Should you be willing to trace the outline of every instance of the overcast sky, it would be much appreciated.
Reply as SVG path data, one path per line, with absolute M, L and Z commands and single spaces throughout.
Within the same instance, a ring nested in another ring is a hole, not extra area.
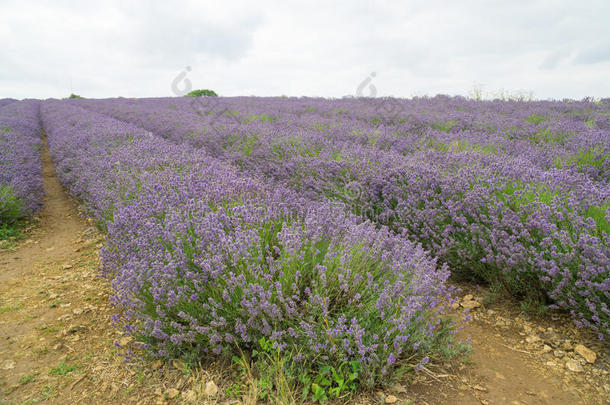
M 486 94 L 530 92 L 537 98 L 555 98 L 610 97 L 610 1 L 518 1 L 514 0 L 498 1 L 354 1 L 200 1 L 185 2 L 157 1 L 52 1 L 0 0 L 0 97 L 34 98 L 64 97 L 73 92 L 88 97 L 140 97 L 173 95 L 172 83 L 176 78 L 175 89 L 182 90 L 190 83 L 193 88 L 211 88 L 221 95 L 276 95 L 337 97 L 356 94 L 359 85 L 363 95 L 400 96 L 447 94 L 469 95 L 476 85 Z

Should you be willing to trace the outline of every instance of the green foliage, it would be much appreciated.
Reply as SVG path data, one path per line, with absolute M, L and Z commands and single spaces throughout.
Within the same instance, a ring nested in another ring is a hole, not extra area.
M 548 121 L 549 121 L 549 117 L 543 115 L 535 114 L 531 114 L 527 119 L 526 117 L 526 122 L 528 122 L 538 125 L 543 122 Z
M 85 98 L 81 96 L 73 93 L 67 98 L 72 99 L 83 99 Z
M 595 125 L 595 120 L 593 119 L 589 119 L 585 121 L 584 120 L 585 125 L 591 129 L 593 129 Z
M 22 385 L 24 385 L 34 381 L 36 381 L 36 376 L 37 378 L 38 373 L 34 373 L 29 375 L 24 376 L 19 379 L 19 383 Z
M 187 95 L 187 96 L 192 97 L 217 97 L 218 95 L 215 91 L 208 89 L 199 89 L 191 91 Z
M 591 218 L 595 221 L 597 230 L 601 236 L 603 232 L 604 233 L 610 236 L 610 224 L 607 219 L 606 213 L 610 207 L 610 204 L 606 204 L 600 207 L 598 206 L 589 206 L 585 212 L 586 217 Z
M 276 121 L 280 118 L 279 116 L 275 116 L 262 113 L 264 114 L 255 114 L 251 115 L 244 120 L 244 123 L 250 123 L 254 121 L 259 121 L 263 123 L 271 123 Z
M 57 367 L 53 368 L 49 371 L 49 373 L 58 375 L 63 376 L 70 373 L 74 371 L 78 368 L 76 365 L 71 365 L 66 363 L 65 360 L 62 360 Z
M 558 145 L 565 145 L 566 141 L 572 134 L 561 132 L 553 131 L 551 128 L 547 127 L 529 135 L 528 138 L 530 141 L 537 145 L 551 144 Z
M 298 378 L 303 387 L 302 392 L 303 399 L 306 400 L 309 396 L 313 401 L 320 402 L 324 402 L 329 399 L 342 399 L 350 396 L 358 387 L 361 365 L 358 361 L 342 362 L 337 369 L 329 365 L 322 366 L 318 371 L 312 375 L 308 374 L 303 374 Z
M 10 186 L 0 186 L 0 241 L 16 238 L 20 236 L 20 227 L 24 214 L 24 202 L 18 197 L 17 197 Z
M 456 124 L 457 126 L 457 121 L 453 120 L 449 120 L 451 121 L 432 123 L 431 127 L 437 130 L 444 132 L 449 132 Z
M 329 365 L 323 365 L 317 370 L 308 370 L 292 360 L 292 356 L 284 354 L 272 346 L 271 341 L 264 337 L 258 340 L 258 348 L 252 351 L 251 362 L 244 355 L 240 357 L 234 356 L 233 361 L 238 369 L 241 379 L 247 381 L 250 392 L 255 394 L 257 400 L 264 400 L 273 403 L 295 403 L 294 392 L 300 392 L 302 401 L 311 400 L 315 402 L 323 403 L 330 399 L 345 399 L 355 392 L 358 387 L 361 364 L 357 361 L 343 362 L 336 368 Z M 238 397 L 243 394 L 249 389 L 239 384 L 233 384 L 225 390 L 230 397 Z
M 297 375 L 295 364 L 289 354 L 282 354 L 279 349 L 275 349 L 269 340 L 264 337 L 258 340 L 258 349 L 253 349 L 250 360 L 242 353 L 241 357 L 234 356 L 233 361 L 239 372 L 241 379 L 246 381 L 247 386 L 233 384 L 229 389 L 228 394 L 235 396 L 246 393 L 253 397 L 251 402 L 262 400 L 272 403 L 295 403 L 293 393 L 296 389 Z
M 594 148 L 586 149 L 581 148 L 574 155 L 567 157 L 558 157 L 554 159 L 554 164 L 556 168 L 562 168 L 574 166 L 580 169 L 590 167 L 601 168 L 610 158 L 610 156 L 604 152 L 602 148 L 598 147 L 592 147 Z

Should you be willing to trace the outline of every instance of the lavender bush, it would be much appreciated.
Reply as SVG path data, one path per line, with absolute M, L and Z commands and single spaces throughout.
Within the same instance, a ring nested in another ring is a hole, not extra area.
M 451 267 L 453 273 L 481 278 L 501 285 L 518 297 L 545 302 L 570 310 L 578 325 L 585 325 L 598 332 L 600 338 L 610 333 L 610 252 L 608 245 L 610 206 L 609 168 L 610 138 L 609 106 L 605 103 L 581 102 L 476 102 L 460 98 L 439 97 L 434 99 L 394 100 L 390 111 L 387 100 L 346 100 L 242 98 L 218 99 L 195 108 L 184 99 L 92 100 L 80 104 L 138 125 L 164 138 L 202 148 L 208 153 L 237 166 L 250 175 L 262 175 L 317 200 L 341 200 L 354 212 L 422 244 Z
M 42 106 L 42 119 L 60 181 L 86 206 L 108 232 L 107 245 L 102 253 L 104 274 L 113 279 L 114 303 L 120 310 L 114 320 L 158 357 L 230 355 L 237 350 L 254 351 L 264 339 L 306 373 L 330 365 L 338 369 L 346 361 L 356 362 L 362 371 L 358 378 L 361 383 L 376 383 L 408 357 L 416 363 L 437 348 L 448 331 L 438 314 L 450 297 L 444 284 L 449 272 L 437 264 L 422 247 L 370 222 L 363 221 L 328 201 L 314 201 L 275 183 L 240 173 L 237 169 L 186 144 L 176 144 L 154 136 L 148 131 L 61 101 L 45 101 Z
M 39 102 L 34 100 L 28 100 L 17 102 L 10 102 L 0 109 L 0 228 L 5 229 L 12 226 L 22 218 L 32 215 L 41 206 L 43 193 L 42 170 L 40 153 L 42 145 L 39 112 Z
M 9 98 L 2 98 L 4 99 L 0 99 L 0 108 L 12 103 L 16 101 L 18 101 L 17 100 Z

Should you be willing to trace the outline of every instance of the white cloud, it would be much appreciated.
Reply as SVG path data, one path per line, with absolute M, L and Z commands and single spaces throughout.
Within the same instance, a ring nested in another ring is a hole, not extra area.
M 4 1 L 0 7 L 0 97 L 64 97 L 72 92 L 91 97 L 171 95 L 170 83 L 187 65 L 193 68 L 187 75 L 195 88 L 211 88 L 223 95 L 312 95 L 337 97 L 355 92 L 358 85 L 372 72 L 378 73 L 373 82 L 380 95 L 409 96 L 415 94 L 467 94 L 475 83 L 483 83 L 487 91 L 532 91 L 537 98 L 610 96 L 610 3 L 604 0 L 584 2 L 560 1 L 381 1 L 235 2 L 170 2 L 166 1 L 128 2 L 115 0 L 110 2 L 36 2 Z

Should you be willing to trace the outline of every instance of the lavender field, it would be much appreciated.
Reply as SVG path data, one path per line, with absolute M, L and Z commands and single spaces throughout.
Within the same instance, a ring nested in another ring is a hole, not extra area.
M 508 293 L 525 308 L 549 308 L 570 314 L 576 325 L 594 333 L 601 341 L 610 337 L 610 101 L 478 101 L 457 97 L 438 96 L 430 99 L 356 98 L 344 99 L 235 97 L 231 98 L 82 99 L 11 102 L 0 100 L 2 171 L 0 179 L 11 199 L 21 201 L 21 217 L 31 216 L 42 203 L 42 174 L 38 154 L 43 129 L 59 181 L 108 235 L 102 253 L 102 272 L 112 283 L 116 325 L 155 358 L 194 360 L 261 352 L 278 353 L 319 401 L 316 375 L 340 375 L 331 385 L 338 396 L 359 386 L 375 386 L 395 371 L 423 367 L 432 359 L 460 350 L 447 314 L 455 296 L 454 282 L 474 281 Z M 9 206 L 0 194 L 0 214 Z
M 237 170 L 244 177 L 255 179 L 276 189 L 285 188 L 312 202 L 342 207 L 344 211 L 400 236 L 403 240 L 421 244 L 437 261 L 438 266 L 447 265 L 452 274 L 500 285 L 519 299 L 545 303 L 570 311 L 577 324 L 593 329 L 603 338 L 609 334 L 609 279 L 610 251 L 608 247 L 610 208 L 610 105 L 605 102 L 483 102 L 458 98 L 438 97 L 409 100 L 389 99 L 355 99 L 341 100 L 264 98 L 188 99 L 132 99 L 80 100 L 71 104 L 132 124 L 178 147 L 186 148 L 200 159 L 213 159 Z M 179 158 L 183 171 L 187 159 Z
M 10 99 L 0 99 L 0 240 L 11 235 L 16 223 L 24 218 L 32 215 L 41 207 L 43 191 L 40 151 L 42 146 L 39 109 L 41 102 L 34 100 L 18 101 Z

